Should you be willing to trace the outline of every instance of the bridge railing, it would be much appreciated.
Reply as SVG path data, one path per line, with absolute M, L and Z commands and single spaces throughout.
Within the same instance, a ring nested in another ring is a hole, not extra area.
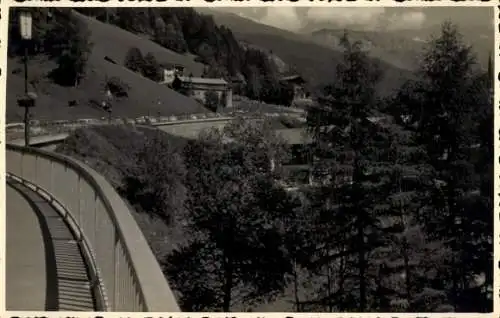
M 156 259 L 129 209 L 110 184 L 99 174 L 84 164 L 72 158 L 38 149 L 12 145 L 6 145 L 6 168 L 8 176 L 24 183 L 52 202 L 66 220 L 75 234 L 89 266 L 94 292 L 98 302 L 99 311 L 135 312 L 139 311 L 160 312 L 176 312 L 180 311 L 175 298 L 166 280 Z

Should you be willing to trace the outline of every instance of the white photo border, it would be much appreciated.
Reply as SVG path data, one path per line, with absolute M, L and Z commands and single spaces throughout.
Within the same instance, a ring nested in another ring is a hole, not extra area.
M 107 318 L 334 318 L 390 318 L 403 317 L 422 318 L 426 317 L 435 318 L 468 317 L 500 317 L 500 179 L 500 7 L 499 2 L 484 0 L 455 1 L 445 0 L 401 0 L 353 0 L 349 1 L 335 0 L 326 1 L 316 0 L 209 0 L 159 0 L 155 1 L 141 0 L 80 0 L 28 0 L 24 1 L 0 0 L 0 84 L 1 88 L 0 113 L 4 114 L 0 119 L 0 302 L 0 317 L 21 318 L 35 317 L 66 318 L 72 317 Z M 6 311 L 5 306 L 5 275 L 6 213 L 5 146 L 6 142 L 5 123 L 6 104 L 7 42 L 9 11 L 9 7 L 270 7 L 280 7 L 423 7 L 492 7 L 494 16 L 492 20 L 494 24 L 494 55 L 495 79 L 494 114 L 495 118 L 494 133 L 495 146 L 494 179 L 494 261 L 494 312 L 482 314 L 476 313 L 273 313 L 192 313 L 188 312 L 174 313 L 163 313 L 145 312 L 141 313 L 125 312 L 58 312 Z

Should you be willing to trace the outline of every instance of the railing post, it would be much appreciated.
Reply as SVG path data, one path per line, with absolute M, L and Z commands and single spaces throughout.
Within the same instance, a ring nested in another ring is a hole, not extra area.
M 69 158 L 40 150 L 8 145 L 10 162 L 6 168 L 7 172 L 19 178 L 41 186 L 47 193 L 63 219 L 70 222 L 69 227 L 75 227 L 74 231 L 81 245 L 85 260 L 91 268 L 92 288 L 96 293 L 104 310 L 108 311 L 133 310 L 148 310 L 148 305 L 157 310 L 162 308 L 164 298 L 169 304 L 165 308 L 179 310 L 167 283 L 159 266 L 132 215 L 128 213 L 126 205 L 114 191 L 111 185 L 106 183 L 98 174 L 75 161 Z M 124 229 L 131 237 L 123 236 Z M 111 246 L 112 255 L 107 254 Z M 36 156 L 32 162 L 29 156 Z M 81 215 L 75 216 L 76 211 Z M 36 169 L 32 173 L 31 168 Z
M 99 197 L 97 191 L 96 192 L 94 188 L 93 190 L 94 196 L 94 214 L 93 231 L 92 236 L 93 234 L 93 243 L 96 244 L 98 238 L 97 234 L 98 214 L 99 211 L 98 206 Z
M 114 234 L 114 250 L 113 254 L 114 272 L 113 293 L 114 297 L 113 298 L 113 311 L 118 311 L 119 286 L 119 264 L 120 266 L 119 259 L 119 245 L 118 234 L 115 229 Z
M 38 181 L 39 183 L 38 176 L 38 157 L 39 159 L 38 155 L 35 155 L 34 172 L 34 180 L 33 185 L 34 183 L 37 188 L 38 188 Z
M 23 170 L 24 164 L 23 165 L 24 161 L 24 152 L 21 152 L 20 155 L 20 161 L 21 165 L 20 172 L 22 178 L 24 179 L 24 168 Z
M 91 241 L 94 245 L 97 244 L 98 237 L 97 232 L 98 234 L 98 211 L 99 213 L 98 205 L 100 200 L 97 191 L 93 190 L 93 208 L 94 212 L 93 219 L 92 234 Z M 101 278 L 99 270 L 99 266 L 97 266 L 95 270 L 96 278 L 96 283 L 100 292 L 100 294 L 96 297 L 100 297 L 99 302 L 100 300 L 102 306 L 105 311 L 110 311 L 110 307 L 108 293 L 103 287 Z M 94 253 L 94 260 L 97 262 L 98 257 L 97 252 L 98 254 L 97 248 L 93 245 Z
M 49 183 L 49 187 L 48 191 L 51 193 L 53 193 L 54 189 L 53 180 L 54 180 L 53 176 L 54 172 L 54 162 L 51 160 L 49 160 L 50 164 L 50 172 L 49 179 L 50 177 Z
M 77 208 L 78 214 L 78 223 L 79 221 L 78 228 L 81 230 L 77 232 L 79 237 L 76 239 L 80 242 L 83 238 L 82 239 L 83 220 L 83 216 L 81 202 L 81 193 L 80 182 L 81 178 L 80 174 L 77 174 L 77 182 L 76 187 L 77 187 L 76 191 L 78 203 Z

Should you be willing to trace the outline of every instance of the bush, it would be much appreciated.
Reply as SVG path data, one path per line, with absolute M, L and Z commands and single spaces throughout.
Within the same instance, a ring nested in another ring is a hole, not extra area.
M 160 66 L 155 57 L 152 53 L 148 53 L 144 58 L 144 64 L 142 70 L 142 72 L 145 77 L 157 82 L 161 81 L 162 79 L 162 71 Z
M 131 205 L 153 217 L 159 218 L 167 223 L 175 222 L 183 210 L 183 204 L 184 188 L 182 184 L 185 170 L 178 148 L 181 142 L 160 131 L 148 129 L 140 130 L 128 125 L 110 125 L 79 129 L 72 133 L 56 151 L 68 155 L 72 156 L 85 162 L 101 173 L 113 184 L 116 189 Z
M 218 109 L 220 102 L 217 92 L 213 91 L 207 91 L 205 94 L 205 103 L 204 103 L 206 107 L 213 111 L 215 111 Z
M 112 96 L 121 97 L 128 97 L 128 93 L 130 89 L 130 86 L 117 77 L 112 77 L 108 79 L 107 78 L 105 85 L 107 90 L 108 90 L 114 95 Z
M 279 117 L 280 121 L 285 127 L 290 128 L 298 128 L 305 127 L 306 125 L 306 123 L 301 121 L 298 119 L 294 117 L 286 116 L 283 115 Z
M 137 47 L 134 47 L 130 48 L 126 55 L 124 65 L 129 69 L 135 72 L 142 73 L 142 71 L 144 67 L 145 62 L 141 52 Z

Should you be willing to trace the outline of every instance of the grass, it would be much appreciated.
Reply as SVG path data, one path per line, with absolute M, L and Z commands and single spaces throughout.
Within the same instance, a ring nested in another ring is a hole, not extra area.
M 107 113 L 92 104 L 92 100 L 99 102 L 104 98 L 104 83 L 106 78 L 117 77 L 130 86 L 129 97 L 114 101 L 113 116 L 131 118 L 150 115 L 160 115 L 165 116 L 195 113 L 207 113 L 207 109 L 192 99 L 186 97 L 164 86 L 136 74 L 121 66 L 129 47 L 139 47 L 144 53 L 151 52 L 156 55 L 159 61 L 166 61 L 183 64 L 196 74 L 202 71 L 202 65 L 194 61 L 191 55 L 181 55 L 168 50 L 150 41 L 118 28 L 98 21 L 75 12 L 77 16 L 85 22 L 92 33 L 91 38 L 94 47 L 89 58 L 87 76 L 77 88 L 60 86 L 53 83 L 46 76 L 56 65 L 42 56 L 32 58 L 29 63 L 29 90 L 38 93 L 37 104 L 32 111 L 34 119 L 43 120 L 68 120 L 86 118 L 96 118 L 107 117 Z M 20 122 L 23 118 L 24 110 L 17 106 L 17 99 L 24 94 L 24 74 L 22 65 L 18 59 L 9 58 L 7 69 L 7 103 L 6 112 L 7 122 Z M 69 107 L 68 102 L 72 100 L 77 100 L 77 106 Z M 114 60 L 118 65 L 105 61 L 105 55 Z
M 105 177 L 117 191 L 121 188 L 125 174 L 122 168 L 133 163 L 129 153 L 139 145 L 144 143 L 145 138 L 153 138 L 157 131 L 152 129 L 142 128 L 136 128 L 130 125 L 113 125 L 108 126 L 85 128 L 79 129 L 72 133 L 62 144 L 57 147 L 56 152 L 71 156 L 90 166 Z M 142 231 L 150 247 L 158 260 L 162 260 L 178 244 L 182 244 L 184 240 L 182 233 L 182 224 L 178 223 L 174 226 L 167 226 L 163 220 L 143 212 L 139 207 L 134 206 L 124 198 L 125 201 Z M 163 137 L 167 138 L 174 148 L 183 147 L 186 141 L 162 132 Z
M 93 18 L 81 14 L 77 12 L 73 11 L 76 16 L 86 23 L 92 35 L 92 41 L 96 43 L 96 50 L 95 54 L 103 56 L 108 56 L 118 63 L 122 64 L 128 51 L 132 47 L 138 47 L 145 56 L 149 52 L 153 54 L 159 63 L 167 63 L 184 65 L 187 73 L 193 72 L 193 76 L 200 76 L 203 72 L 204 65 L 193 60 L 196 56 L 189 54 L 179 54 L 173 51 L 167 49 L 151 41 L 147 38 L 132 33 L 110 24 L 103 23 Z

